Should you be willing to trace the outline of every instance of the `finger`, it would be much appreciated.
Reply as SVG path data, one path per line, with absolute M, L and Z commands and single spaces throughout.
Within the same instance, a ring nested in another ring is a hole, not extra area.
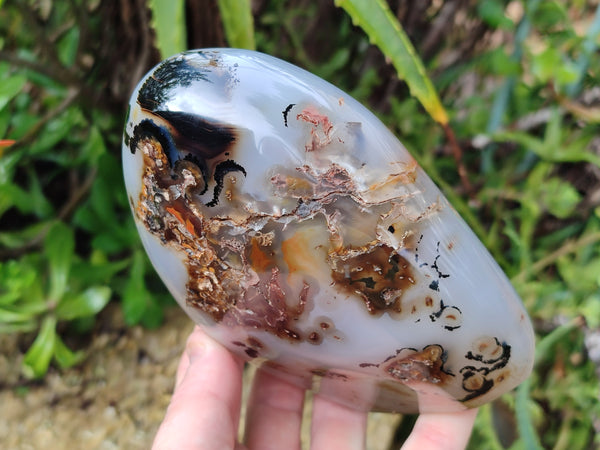
M 189 366 L 190 360 L 187 352 L 184 348 L 184 351 L 180 358 L 176 374 L 175 389 L 177 389 L 183 380 Z M 195 330 L 188 338 L 188 343 L 190 339 L 198 339 L 195 334 Z M 186 341 L 186 349 L 188 344 Z
M 467 409 L 469 410 L 451 413 L 428 413 L 419 415 L 412 432 L 402 448 L 402 450 L 461 450 L 465 448 L 468 442 L 477 412 L 477 409 Z
M 245 444 L 251 449 L 279 450 L 284 449 L 300 449 L 300 433 L 302 418 L 302 412 L 304 400 L 304 390 L 285 381 L 259 368 L 255 376 L 247 410 L 245 437 Z
M 243 362 L 232 355 L 224 348 L 210 338 L 196 326 L 188 341 L 178 371 L 178 381 L 165 417 L 158 431 L 153 445 L 153 449 L 171 449 L 176 448 L 195 449 L 218 448 L 234 448 L 236 443 L 241 397 L 242 372 Z
M 365 442 L 367 418 L 367 413 L 354 410 L 341 405 L 327 399 L 319 395 L 315 395 L 313 402 L 313 407 L 311 429 L 311 449 L 317 450 L 328 449 L 341 449 L 348 450 L 365 448 Z

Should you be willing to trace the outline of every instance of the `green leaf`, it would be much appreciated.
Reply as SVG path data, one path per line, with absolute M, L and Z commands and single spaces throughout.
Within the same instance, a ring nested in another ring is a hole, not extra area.
M 575 82 L 578 77 L 578 70 L 575 64 L 569 60 L 556 48 L 550 46 L 533 57 L 532 72 L 538 79 L 542 83 L 546 83 L 550 81 L 554 81 L 560 85 L 566 85 Z
M 0 158 L 0 185 L 6 185 L 11 183 L 16 169 L 21 160 L 22 156 L 22 152 L 17 151 L 15 152 L 11 152 L 7 154 L 3 154 Z
M 580 309 L 581 314 L 585 317 L 586 323 L 591 329 L 598 329 L 600 326 L 600 294 L 596 294 L 589 297 L 584 304 Z
M 85 206 L 76 211 L 73 219 L 76 226 L 84 229 L 92 234 L 91 242 L 94 249 L 103 251 L 104 253 L 111 254 L 119 253 L 126 249 L 131 247 L 131 243 L 139 241 L 138 234 L 132 219 L 122 175 L 122 171 L 116 158 L 108 153 L 103 153 L 98 159 L 97 167 L 98 171 L 89 196 Z
M 3 310 L 7 311 L 6 315 L 0 314 L 0 324 L 4 323 L 8 320 L 27 320 L 36 318 L 48 309 L 43 287 L 43 282 L 41 274 L 41 255 L 32 253 L 23 257 L 17 261 L 13 260 L 0 265 L 0 306 Z M 15 313 L 22 315 L 21 317 L 14 316 Z M 12 319 L 9 315 L 13 315 Z
M 0 214 L 2 214 L 10 208 L 14 206 L 23 214 L 32 214 L 40 218 L 48 217 L 52 214 L 53 208 L 51 204 L 45 197 L 37 174 L 32 170 L 27 170 L 27 174 L 29 181 L 29 189 L 28 191 L 15 184 L 9 183 L 3 185 L 0 194 Z
M 49 227 L 52 221 L 48 219 L 48 221 L 37 222 L 20 230 L 4 232 L 0 232 L 0 245 L 9 248 L 17 248 L 26 245 L 39 235 L 44 232 L 45 229 Z
M 56 339 L 56 318 L 52 316 L 47 316 L 43 321 L 39 332 L 34 342 L 24 356 L 22 370 L 24 375 L 28 378 L 41 378 L 47 371 L 54 352 Z
M 82 293 L 71 296 L 67 295 L 62 298 L 55 310 L 58 319 L 63 320 L 71 320 L 82 317 L 93 316 L 103 309 L 110 299 L 112 293 L 110 288 L 105 286 L 94 286 L 87 289 Z
M 495 28 L 501 28 L 509 30 L 514 28 L 513 22 L 505 15 L 503 3 L 497 0 L 484 0 L 477 3 L 477 10 L 479 15 L 485 23 Z
M 103 284 L 109 283 L 113 277 L 128 267 L 130 263 L 130 259 L 126 258 L 116 261 L 93 261 L 94 255 L 100 254 L 104 255 L 104 252 L 97 250 L 93 250 L 90 262 L 83 261 L 74 266 L 71 271 L 72 275 L 75 279 L 82 280 L 86 285 Z
M 25 292 L 25 296 L 23 297 L 23 301 L 18 304 L 18 309 L 20 313 L 27 314 L 31 316 L 37 316 L 48 311 L 48 304 L 43 297 L 40 291 L 36 292 L 36 289 L 30 289 Z
M 554 162 L 589 162 L 600 167 L 600 157 L 587 149 L 591 140 L 585 136 L 573 140 L 569 142 L 565 142 L 562 136 L 563 131 L 561 127 L 561 115 L 555 110 L 546 128 L 546 132 L 544 138 L 540 139 L 528 133 L 520 131 L 499 131 L 490 136 L 493 141 L 498 142 L 512 141 L 517 143 L 536 154 L 545 161 Z
M 595 54 L 598 47 L 598 37 L 600 34 L 600 4 L 598 4 L 593 20 L 587 29 L 585 39 L 582 44 L 580 53 L 575 64 L 577 72 L 577 79 L 569 85 L 566 90 L 569 97 L 574 98 L 579 92 L 582 86 L 582 82 L 592 60 Z
M 33 267 L 23 262 L 14 260 L 10 260 L 0 264 L 0 305 L 6 306 L 14 302 L 21 297 L 23 291 L 29 287 L 35 282 L 36 276 L 36 272 Z
M 29 209 L 30 213 L 41 219 L 47 218 L 53 214 L 53 207 L 44 194 L 42 186 L 40 182 L 39 175 L 33 170 L 30 167 L 27 173 L 29 180 L 29 188 L 28 193 L 29 199 L 28 203 L 30 204 Z
M 125 323 L 131 325 L 140 323 L 146 327 L 153 328 L 161 324 L 163 319 L 163 305 L 160 301 L 162 297 L 147 289 L 145 277 L 146 270 L 149 265 L 146 255 L 142 250 L 137 250 L 134 254 L 128 281 L 122 293 L 122 307 Z M 170 296 L 166 296 L 165 299 L 170 299 Z
M 516 61 L 506 53 L 506 49 L 502 47 L 489 51 L 484 60 L 489 63 L 492 72 L 498 75 L 511 76 L 515 76 L 519 74 L 521 67 L 518 61 Z M 482 101 L 479 99 L 478 103 Z
M 545 83 L 552 80 L 556 69 L 560 67 L 562 58 L 558 49 L 549 46 L 545 50 L 538 54 L 534 55 L 532 59 L 533 63 L 532 68 L 532 73 L 537 77 L 540 82 Z
M 48 122 L 44 127 L 42 132 L 40 132 L 38 137 L 31 145 L 28 150 L 28 155 L 32 156 L 44 154 L 47 159 L 66 158 L 69 153 L 63 152 L 56 152 L 55 148 L 60 141 L 67 138 L 72 135 L 75 128 L 79 126 L 83 126 L 87 125 L 86 121 L 81 112 L 76 106 L 69 108 L 59 116 Z M 73 163 L 72 159 L 69 159 L 64 162 Z
M 555 348 L 557 344 L 566 340 L 567 337 L 570 333 L 581 325 L 581 318 L 576 318 L 557 327 L 541 339 L 536 345 L 535 360 L 536 366 L 539 366 L 546 362 L 554 360 L 556 356 L 556 352 Z
M 129 278 L 123 294 L 122 305 L 125 323 L 132 325 L 140 322 L 143 315 L 150 294 L 147 290 L 144 282 L 145 264 L 145 256 L 139 249 L 134 255 Z
M 384 0 L 335 0 L 336 6 L 341 7 L 349 14 L 354 24 L 361 27 L 365 31 L 372 43 L 374 43 L 393 64 L 397 71 L 400 78 L 406 81 L 412 95 L 416 97 L 434 120 L 443 125 L 448 124 L 448 116 L 431 81 L 427 76 L 423 65 L 412 44 L 399 23 L 393 15 Z
M 24 76 L 19 75 L 16 75 L 0 81 L 0 110 L 2 110 L 17 94 L 21 92 L 27 80 Z
M 517 388 L 517 395 L 516 399 L 515 410 L 517 421 L 517 428 L 527 450 L 542 450 L 531 416 L 530 409 L 530 402 L 532 402 L 529 392 L 530 386 L 530 379 L 528 379 Z
M 18 310 L 0 308 L 0 323 L 24 322 L 31 320 L 35 318 L 35 314 L 32 314 Z
M 582 261 L 571 257 L 562 257 L 557 262 L 557 267 L 561 278 L 565 281 L 572 292 L 577 293 L 581 293 L 584 295 L 589 295 L 589 293 L 597 292 L 600 288 L 600 257 L 594 258 L 590 260 L 586 259 Z
M 99 157 L 106 153 L 106 147 L 101 133 L 97 126 L 92 126 L 87 140 L 78 157 L 81 161 L 93 166 L 97 165 Z
M 0 136 L 5 137 L 9 137 L 8 133 L 9 125 L 10 125 L 13 118 L 13 115 L 9 108 L 4 108 L 6 109 L 0 109 Z
M 561 219 L 566 219 L 574 212 L 576 207 L 581 200 L 581 196 L 575 188 L 570 184 L 556 177 L 554 177 L 545 181 L 540 187 L 542 196 L 540 200 L 544 203 L 549 213 Z
M 532 15 L 532 20 L 537 28 L 543 33 L 553 31 L 552 28 L 555 27 L 565 21 L 569 21 L 567 9 L 563 5 L 556 1 L 552 0 L 553 1 L 541 1 L 539 6 L 537 9 L 536 14 Z
M 105 230 L 108 227 L 116 227 L 119 223 L 115 211 L 114 185 L 107 179 L 101 176 L 97 176 L 94 182 L 90 196 L 90 198 L 92 209 L 96 214 L 96 220 L 99 220 Z
M 142 325 L 147 328 L 152 329 L 159 327 L 162 323 L 164 318 L 163 307 L 151 297 L 148 298 L 152 301 L 148 301 L 144 314 L 141 319 Z
M 21 212 L 27 213 L 30 206 L 28 201 L 28 196 L 27 192 L 16 184 L 6 183 L 8 184 L 3 185 L 0 194 L 0 216 L 14 206 Z
M 114 254 L 122 251 L 122 250 L 128 246 L 114 233 L 108 231 L 103 232 L 98 232 L 92 240 L 92 244 L 93 248 L 98 249 L 104 251 L 109 254 Z M 120 227 L 119 230 L 123 230 Z
M 253 15 L 252 17 L 250 0 L 219 0 L 218 4 L 228 44 L 232 47 L 254 50 L 255 48 Z
M 65 369 L 73 366 L 77 364 L 82 361 L 85 357 L 85 351 L 76 351 L 74 352 L 67 347 L 59 336 L 56 336 L 54 351 L 54 359 L 60 368 Z
M 61 222 L 56 222 L 46 236 L 44 243 L 44 249 L 49 265 L 50 278 L 49 299 L 55 301 L 59 301 L 64 294 L 67 288 L 67 282 L 74 254 L 74 249 L 75 245 L 73 231 L 68 226 Z
M 79 42 L 79 29 L 76 27 L 72 27 L 63 35 L 57 43 L 56 46 L 59 58 L 63 65 L 70 67 L 74 65 L 76 59 Z
M 149 0 L 149 6 L 152 12 L 152 26 L 156 32 L 157 40 L 156 44 L 163 59 L 187 49 L 186 41 L 185 4 L 185 0 Z
M 26 333 L 35 331 L 38 327 L 38 320 L 31 320 L 24 322 L 4 323 L 0 322 L 0 334 L 9 334 Z
M 572 61 L 568 60 L 563 60 L 555 75 L 555 81 L 561 86 L 568 85 L 574 82 L 578 79 L 578 70 L 576 66 Z

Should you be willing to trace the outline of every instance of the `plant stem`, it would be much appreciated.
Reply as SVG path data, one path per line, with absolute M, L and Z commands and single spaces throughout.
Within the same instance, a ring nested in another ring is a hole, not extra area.
M 590 246 L 600 241 L 600 231 L 597 231 L 584 236 L 574 241 L 573 240 L 569 241 L 559 248 L 536 262 L 512 278 L 512 282 L 517 283 L 521 283 L 526 281 L 528 277 L 535 275 L 556 262 L 560 258 L 585 247 Z
M 530 395 L 530 379 L 526 379 L 517 389 L 517 393 L 515 406 L 515 410 L 517 421 L 517 427 L 523 442 L 525 450 L 541 450 L 542 448 L 539 442 L 538 437 L 530 413 L 529 405 Z
M 445 123 L 446 124 L 442 124 L 445 134 L 451 148 L 455 162 L 457 166 L 457 171 L 461 180 L 462 185 L 465 190 L 467 195 L 471 197 L 473 196 L 473 188 L 468 178 L 466 168 L 464 164 L 463 157 L 463 153 L 461 148 L 457 141 L 453 130 L 449 124 Z

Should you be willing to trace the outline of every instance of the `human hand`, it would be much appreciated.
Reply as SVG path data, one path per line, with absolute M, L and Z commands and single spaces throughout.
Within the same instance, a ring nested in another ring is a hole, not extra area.
M 259 449 L 293 450 L 301 448 L 300 435 L 304 397 L 304 390 L 261 370 L 257 371 L 247 409 L 244 445 L 237 442 L 241 403 L 243 360 L 235 356 L 206 335 L 200 328 L 196 327 L 189 338 L 177 371 L 175 390 L 165 417 L 157 433 L 153 446 L 153 450 L 174 449 L 197 449 L 208 450 Z M 311 449 L 361 449 L 365 448 L 367 414 L 350 409 L 316 395 L 313 401 L 311 436 Z M 448 450 L 465 448 L 469 438 L 477 410 L 472 409 L 454 413 L 427 413 L 419 416 L 410 436 L 402 448 L 406 450 Z

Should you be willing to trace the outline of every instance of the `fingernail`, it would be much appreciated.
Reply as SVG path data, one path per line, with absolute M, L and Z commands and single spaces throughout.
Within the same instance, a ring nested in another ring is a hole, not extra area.
M 186 347 L 186 352 L 191 364 L 192 363 L 204 355 L 206 348 L 206 343 L 203 338 L 203 335 L 195 331 L 188 340 Z

